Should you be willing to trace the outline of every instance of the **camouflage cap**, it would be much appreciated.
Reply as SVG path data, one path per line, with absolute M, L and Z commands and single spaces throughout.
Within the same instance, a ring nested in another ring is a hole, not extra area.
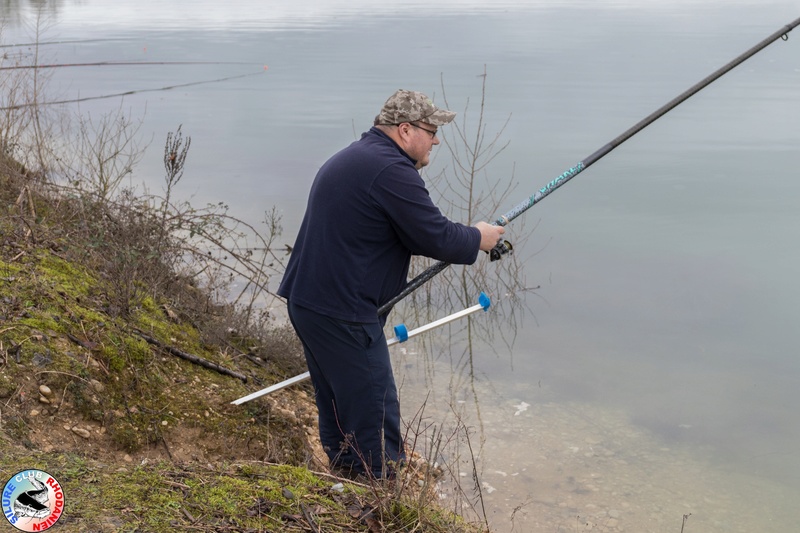
M 406 122 L 424 122 L 431 125 L 440 126 L 447 124 L 454 119 L 456 113 L 436 107 L 430 98 L 420 92 L 400 89 L 387 99 L 378 116 L 376 122 L 383 125 L 395 125 Z

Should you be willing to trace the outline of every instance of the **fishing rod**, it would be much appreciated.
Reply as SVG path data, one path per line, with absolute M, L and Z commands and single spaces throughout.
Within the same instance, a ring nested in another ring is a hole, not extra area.
M 473 306 L 440 319 L 410 331 L 407 330 L 405 324 L 401 324 L 394 327 L 395 337 L 391 339 L 387 340 L 387 346 L 391 346 L 395 344 L 404 342 L 413 337 L 419 334 L 441 326 L 463 317 L 481 310 L 487 311 L 491 304 L 491 300 L 485 293 L 481 292 L 479 296 L 479 303 Z M 230 404 L 239 405 L 284 388 L 288 386 L 308 379 L 310 375 L 309 371 L 294 377 L 233 401 Z
M 548 183 L 527 199 L 496 220 L 494 224 L 500 226 L 506 225 L 603 157 L 637 133 L 704 88 L 778 39 L 788 40 L 788 33 L 800 24 L 800 17 L 777 31 L 668 102 L 605 145 Z M 385 314 L 396 304 L 450 265 L 449 263 L 440 261 L 431 266 L 408 283 L 405 289 L 378 309 L 378 316 Z M 494 261 L 511 251 L 511 245 L 506 241 L 501 241 L 489 252 L 490 260 Z

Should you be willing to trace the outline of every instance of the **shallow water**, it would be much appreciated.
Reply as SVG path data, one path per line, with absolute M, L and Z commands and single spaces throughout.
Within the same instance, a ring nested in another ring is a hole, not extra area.
M 407 373 L 401 394 L 407 414 L 423 411 L 426 424 L 434 424 L 450 443 L 449 452 L 439 459 L 446 469 L 442 484 L 442 505 L 460 509 L 467 516 L 480 516 L 481 497 L 493 532 L 530 531 L 554 532 L 595 531 L 679 532 L 686 514 L 685 531 L 715 532 L 794 531 L 800 526 L 799 489 L 764 475 L 757 467 L 759 457 L 751 457 L 749 465 L 721 460 L 718 447 L 668 440 L 631 419 L 630 411 L 585 402 L 552 400 L 552 394 L 539 386 L 501 384 L 478 380 L 454 395 L 443 393 L 444 398 L 429 398 L 423 403 L 412 371 Z M 434 391 L 448 391 L 449 385 L 445 378 L 429 387 Z M 481 488 L 480 493 L 474 489 L 473 466 L 477 469 Z M 417 439 L 419 449 L 430 452 L 429 440 Z M 464 495 L 452 488 L 451 478 L 459 479 Z M 674 431 L 691 432 L 693 427 L 682 423 Z
M 527 213 L 528 242 L 514 251 L 525 265 L 526 285 L 540 287 L 523 295 L 527 307 L 510 347 L 496 339 L 476 345 L 472 358 L 453 356 L 438 346 L 425 357 L 416 343 L 397 351 L 397 373 L 409 419 L 430 391 L 427 411 L 435 422 L 452 423 L 451 405 L 458 406 L 481 444 L 478 461 L 488 515 L 497 531 L 680 531 L 683 514 L 690 514 L 684 531 L 791 531 L 800 529 L 800 450 L 798 324 L 800 320 L 800 219 L 797 163 L 800 152 L 800 34 L 796 29 L 638 134 Z M 193 142 L 179 196 L 199 205 L 224 201 L 237 216 L 256 224 L 273 204 L 283 212 L 284 242 L 293 242 L 313 174 L 325 159 L 366 129 L 386 96 L 400 87 L 422 90 L 441 100 L 443 79 L 450 107 L 460 112 L 479 100 L 483 70 L 487 72 L 486 122 L 491 135 L 511 116 L 503 137 L 512 142 L 487 171 L 486 181 L 506 179 L 513 171 L 519 185 L 505 211 L 726 62 L 800 16 L 798 1 L 604 0 L 404 3 L 397 5 L 361 1 L 177 2 L 83 0 L 46 3 L 47 26 L 40 52 L 44 61 L 67 63 L 128 60 L 239 62 L 216 64 L 85 67 L 54 70 L 52 80 L 59 100 L 141 91 L 123 98 L 92 99 L 65 108 L 95 115 L 121 108 L 143 118 L 142 137 L 152 143 L 131 179 L 157 192 L 162 188 L 162 142 L 179 124 Z M 23 24 L 34 20 L 30 2 L 4 2 L 5 43 L 31 42 Z M 441 169 L 453 164 L 441 155 L 434 163 Z M 30 54 L 30 46 L 0 49 Z

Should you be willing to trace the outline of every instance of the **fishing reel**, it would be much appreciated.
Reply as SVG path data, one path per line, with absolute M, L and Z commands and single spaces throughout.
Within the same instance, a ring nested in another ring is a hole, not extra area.
M 496 261 L 501 259 L 503 255 L 507 254 L 512 252 L 513 248 L 512 244 L 506 240 L 502 240 L 497 243 L 497 245 L 488 252 L 490 257 L 490 261 Z

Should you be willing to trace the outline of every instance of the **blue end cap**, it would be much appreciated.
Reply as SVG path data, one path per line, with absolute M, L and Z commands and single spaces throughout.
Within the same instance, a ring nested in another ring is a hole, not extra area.
M 481 292 L 479 298 L 479 303 L 483 308 L 484 311 L 487 311 L 491 304 L 491 301 L 489 297 L 483 292 Z
M 396 337 L 400 343 L 405 342 L 408 338 L 408 332 L 405 324 L 401 324 L 394 327 L 394 330 Z

